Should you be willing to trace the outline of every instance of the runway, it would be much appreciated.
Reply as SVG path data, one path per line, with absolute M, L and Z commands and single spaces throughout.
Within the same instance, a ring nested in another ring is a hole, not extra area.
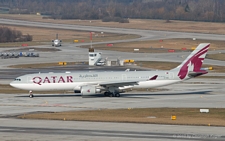
M 195 141 L 211 141 L 216 140 L 221 141 L 225 139 L 224 132 L 225 127 L 208 127 L 196 126 L 198 127 L 188 126 L 164 125 L 147 124 L 117 123 L 86 122 L 72 121 L 55 121 L 37 120 L 5 119 L 1 119 L 2 124 L 0 126 L 0 136 L 4 136 L 5 140 L 27 140 L 28 137 L 33 140 L 43 141 L 50 140 L 84 140 L 97 141 L 102 140 L 106 141 L 123 140 L 134 140 L 153 141 L 166 140 L 171 141 L 178 140 L 186 141 L 190 140 Z M 9 123 L 14 126 L 8 126 Z M 26 126 L 29 125 L 29 127 Z
M 73 121 L 59 121 L 16 119 L 16 115 L 38 112 L 52 112 L 76 110 L 100 109 L 107 108 L 112 109 L 123 108 L 170 107 L 225 108 L 224 91 L 224 87 L 225 83 L 224 79 L 200 79 L 196 78 L 177 84 L 169 86 L 161 87 L 162 91 L 151 92 L 153 91 L 138 92 L 134 91 L 122 94 L 120 98 L 112 97 L 104 97 L 100 95 L 92 98 L 83 98 L 79 95 L 72 94 L 42 94 L 39 92 L 34 92 L 34 99 L 28 98 L 28 93 L 20 94 L 5 94 L 0 92 L 0 140 L 16 140 L 20 141 L 25 140 L 60 140 L 91 140 L 95 141 L 104 140 L 160 140 L 202 140 L 206 141 L 217 140 L 225 140 L 225 127 L 191 126 L 168 125 L 146 124 L 118 123 L 85 122 Z M 112 69 L 109 67 L 103 68 L 97 67 L 91 68 L 80 65 L 76 66 L 60 67 L 37 69 L 16 69 L 8 68 L 8 65 L 42 63 L 51 62 L 68 61 L 72 62 L 79 61 L 87 61 L 88 57 L 87 49 L 79 48 L 79 44 L 66 44 L 57 52 L 41 52 L 40 58 L 34 58 L 2 59 L 0 63 L 0 75 L 1 83 L 7 83 L 16 77 L 28 73 L 48 72 L 57 71 L 55 72 L 65 71 L 88 70 L 95 71 L 96 69 L 103 71 Z M 155 31 L 132 29 L 109 28 L 105 27 L 96 27 L 72 25 L 19 21 L 0 19 L 0 23 L 41 27 L 50 27 L 64 29 L 92 31 L 131 34 L 137 34 L 142 36 L 141 38 L 123 41 L 114 41 L 117 42 L 125 42 L 143 40 L 150 40 L 166 38 L 192 38 L 218 40 L 225 40 L 225 35 L 190 33 Z M 114 61 L 119 57 L 123 59 L 133 59 L 137 61 L 163 61 L 182 62 L 191 52 L 163 53 L 156 54 L 146 53 L 128 53 L 111 51 L 95 50 L 103 53 L 103 57 L 108 57 Z M 224 61 L 219 61 L 206 59 L 204 64 L 225 65 Z M 119 67 L 114 70 L 125 70 L 127 67 Z M 36 47 L 45 48 L 51 46 L 33 46 Z M 225 52 L 223 51 L 211 51 L 210 53 Z M 219 76 L 224 76 L 224 74 L 215 74 Z M 131 67 L 133 71 L 136 68 Z M 0 51 L 5 50 L 1 48 Z M 166 34 L 169 36 L 164 36 Z

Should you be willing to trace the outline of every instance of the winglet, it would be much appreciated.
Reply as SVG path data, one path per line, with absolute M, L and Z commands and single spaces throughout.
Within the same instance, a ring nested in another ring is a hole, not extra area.
M 159 75 L 156 75 L 152 77 L 148 80 L 156 80 L 158 76 Z

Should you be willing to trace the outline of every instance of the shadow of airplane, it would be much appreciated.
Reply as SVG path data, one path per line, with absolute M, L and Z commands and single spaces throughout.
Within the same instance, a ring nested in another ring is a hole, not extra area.
M 81 95 L 67 94 L 34 94 L 34 97 L 80 97 Z M 28 93 L 27 95 L 23 95 L 15 96 L 16 97 L 29 97 Z
M 208 93 L 213 92 L 211 91 L 194 91 L 192 92 L 173 92 L 169 93 L 161 92 L 156 92 L 150 93 L 152 92 L 146 93 L 135 93 L 129 94 L 131 93 L 125 94 L 127 93 L 121 94 L 120 98 L 121 97 L 126 98 L 141 98 L 145 97 L 145 98 L 147 97 L 152 98 L 149 96 L 174 96 L 178 95 L 176 96 L 183 95 L 212 95 Z M 89 96 L 83 96 L 80 94 L 75 94 L 77 95 L 73 94 L 34 94 L 34 97 L 74 97 L 91 98 L 95 98 L 104 97 L 102 98 L 107 97 L 102 94 L 98 94 L 91 96 L 93 95 Z M 29 97 L 29 95 L 20 95 L 18 96 L 14 96 L 17 97 Z
M 208 94 L 209 92 L 213 92 L 211 91 L 207 90 L 209 91 L 196 91 L 190 92 L 192 91 L 180 92 L 169 92 L 165 93 L 164 91 L 162 92 L 152 92 L 151 94 L 151 92 L 143 94 L 139 93 L 125 94 L 128 95 L 144 95 L 142 96 L 146 95 L 149 96 L 147 95 L 151 96 L 155 96 L 168 95 L 183 95 L 198 94 Z

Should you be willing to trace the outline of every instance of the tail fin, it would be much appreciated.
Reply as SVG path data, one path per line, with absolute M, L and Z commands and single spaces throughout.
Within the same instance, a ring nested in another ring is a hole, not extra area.
M 206 55 L 210 45 L 210 43 L 203 43 L 199 44 L 195 50 L 182 62 L 179 66 L 174 69 L 174 70 L 178 70 L 178 76 L 180 79 L 184 79 L 190 71 L 191 72 L 202 72 L 201 68 Z

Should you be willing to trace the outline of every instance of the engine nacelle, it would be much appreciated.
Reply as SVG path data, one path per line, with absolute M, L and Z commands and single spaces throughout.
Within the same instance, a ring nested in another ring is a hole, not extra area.
M 82 86 L 81 90 L 81 94 L 84 95 L 93 95 L 98 93 L 101 91 L 98 89 L 96 89 L 96 86 L 88 85 L 86 86 Z
M 74 93 L 81 93 L 81 91 L 79 90 L 74 90 Z

